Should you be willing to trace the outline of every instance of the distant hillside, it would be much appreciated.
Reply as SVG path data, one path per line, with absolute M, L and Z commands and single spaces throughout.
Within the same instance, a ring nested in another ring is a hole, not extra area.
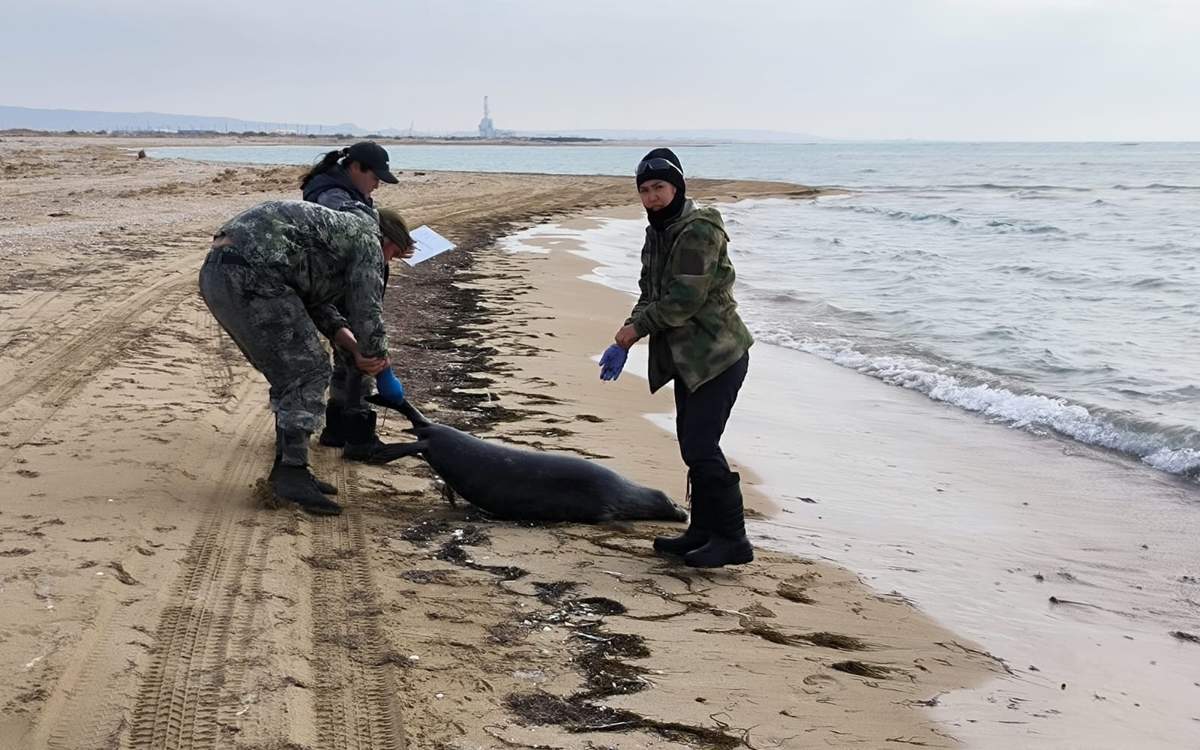
M 352 123 L 324 124 L 254 121 L 228 117 L 170 114 L 151 112 L 106 112 L 0 106 L 0 130 L 25 129 L 39 131 L 118 132 L 137 131 L 185 132 L 190 131 L 293 133 L 304 135 L 377 135 L 402 138 L 411 133 L 407 129 L 387 128 L 369 130 Z M 563 130 L 512 131 L 512 135 L 519 138 L 573 138 L 677 143 L 684 142 L 720 142 L 797 143 L 827 141 L 831 139 L 806 133 L 745 129 L 624 130 L 620 129 L 561 129 Z M 410 134 L 418 137 L 445 137 L 474 138 L 478 132 L 465 130 L 449 132 L 423 131 Z
M 365 130 L 351 123 L 331 124 L 286 123 L 245 120 L 234 118 L 142 112 L 104 112 L 58 109 L 42 109 L 0 106 L 0 129 L 24 129 L 63 132 L 72 130 L 81 132 L 114 131 L 201 131 L 234 132 L 257 131 L 311 134 L 363 134 Z

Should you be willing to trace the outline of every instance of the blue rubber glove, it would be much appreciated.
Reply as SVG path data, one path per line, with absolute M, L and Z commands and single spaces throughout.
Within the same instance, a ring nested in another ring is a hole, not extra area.
M 390 401 L 398 404 L 405 400 L 405 391 L 403 386 L 396 376 L 391 368 L 387 368 L 376 374 L 376 384 L 380 395 L 384 397 Z
M 601 373 L 601 379 L 607 381 L 616 380 L 622 371 L 626 361 L 628 353 L 627 350 L 614 343 L 607 348 L 603 354 L 600 361 Z

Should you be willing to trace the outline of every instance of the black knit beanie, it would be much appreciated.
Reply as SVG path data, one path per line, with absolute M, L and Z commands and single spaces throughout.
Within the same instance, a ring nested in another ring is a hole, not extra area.
M 686 184 L 680 160 L 675 153 L 668 148 L 655 148 L 646 154 L 639 163 L 635 181 L 638 186 L 649 180 L 662 180 L 676 187 L 676 194 L 669 206 L 657 211 L 646 210 L 651 226 L 661 229 L 681 213 L 686 197 Z M 674 166 L 650 167 L 643 170 L 643 164 L 654 159 L 664 159 Z

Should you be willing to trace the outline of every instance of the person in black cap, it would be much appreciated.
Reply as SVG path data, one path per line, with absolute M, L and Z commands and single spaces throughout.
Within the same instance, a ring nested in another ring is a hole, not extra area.
M 373 206 L 371 195 L 379 186 L 380 181 L 395 184 L 399 181 L 389 170 L 389 153 L 381 146 L 371 141 L 357 142 L 349 147 L 328 152 L 302 177 L 301 186 L 304 200 L 314 202 L 336 210 L 342 210 L 345 204 L 351 201 Z
M 656 537 L 653 547 L 659 552 L 682 556 L 690 567 L 715 567 L 752 562 L 754 553 L 745 532 L 740 476 L 731 470 L 718 444 L 747 372 L 752 337 L 738 314 L 732 291 L 735 274 L 727 249 L 728 239 L 720 213 L 712 207 L 699 207 L 686 197 L 686 182 L 679 158 L 668 148 L 650 150 L 636 168 L 636 184 L 649 221 L 641 254 L 640 296 L 630 315 L 601 359 L 601 379 L 614 381 L 619 375 L 629 349 L 638 340 L 649 336 L 649 385 L 652 393 L 673 380 L 677 434 L 681 455 L 688 469 L 691 516 L 688 530 L 679 537 Z
M 400 251 L 397 257 L 410 257 L 413 251 L 407 228 L 399 215 L 386 209 L 377 210 L 371 197 L 381 181 L 395 184 L 399 180 L 390 172 L 388 151 L 374 142 L 364 141 L 343 149 L 327 152 L 301 180 L 303 199 L 336 210 L 357 213 L 379 224 L 384 237 L 396 236 Z M 344 459 L 369 462 L 383 461 L 381 451 L 387 447 L 377 435 L 377 414 L 365 399 L 373 393 L 371 381 L 356 367 L 348 352 L 335 349 L 329 385 L 330 396 L 325 408 L 325 425 L 317 441 L 324 446 L 341 448 Z M 386 264 L 384 270 L 385 290 L 390 274 Z M 348 304 L 344 300 L 337 305 L 340 310 L 348 309 Z

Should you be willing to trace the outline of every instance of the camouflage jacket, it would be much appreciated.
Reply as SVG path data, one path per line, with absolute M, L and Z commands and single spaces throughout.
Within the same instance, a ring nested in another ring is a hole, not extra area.
M 639 336 L 650 336 L 649 381 L 651 392 L 655 391 L 678 376 L 689 391 L 694 391 L 738 361 L 753 343 L 753 339 L 740 317 L 732 293 L 735 273 L 727 251 L 728 238 L 719 212 L 713 208 L 698 208 L 689 199 L 678 218 L 661 231 L 649 226 L 641 256 L 640 296 L 627 322 L 634 325 Z
M 361 353 L 369 357 L 387 356 L 387 340 L 382 319 L 384 260 L 377 223 L 356 212 L 335 211 L 314 203 L 295 201 L 270 201 L 246 210 L 222 226 L 216 237 L 227 237 L 231 243 L 227 251 L 244 259 L 249 266 L 259 272 L 252 292 L 267 297 L 296 293 L 304 303 L 317 328 L 330 339 L 341 327 L 348 327 L 358 340 Z M 336 307 L 345 300 L 345 315 Z

